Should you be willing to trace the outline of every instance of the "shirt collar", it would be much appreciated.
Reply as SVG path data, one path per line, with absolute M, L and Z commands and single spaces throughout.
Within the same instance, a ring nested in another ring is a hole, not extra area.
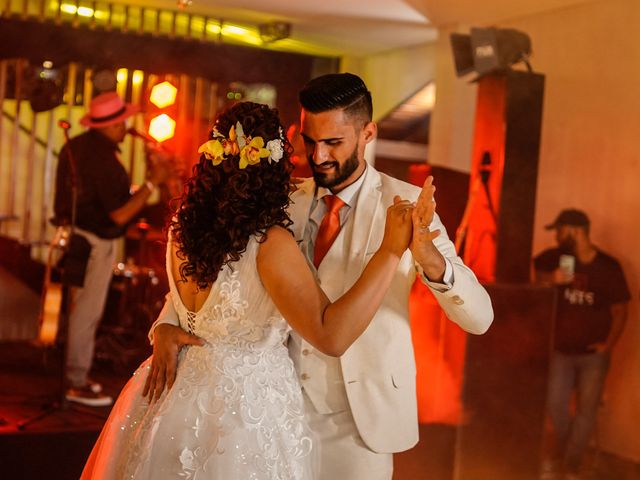
M 336 195 L 346 204 L 350 207 L 353 207 L 358 193 L 362 186 L 366 172 L 368 167 L 367 167 L 356 181 L 346 187 L 338 193 Z M 330 190 L 324 187 L 318 186 L 316 193 L 316 201 L 320 200 L 325 196 L 334 194 Z

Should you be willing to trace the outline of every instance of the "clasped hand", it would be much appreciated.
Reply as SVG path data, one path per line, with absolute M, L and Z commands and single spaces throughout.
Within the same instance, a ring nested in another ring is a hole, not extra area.
M 416 206 L 412 213 L 413 229 L 412 241 L 409 247 L 413 255 L 414 259 L 421 267 L 429 280 L 438 283 L 442 283 L 444 278 L 445 268 L 445 261 L 443 256 L 433 242 L 441 233 L 439 229 L 431 230 L 430 227 L 434 217 L 436 208 L 436 202 L 434 196 L 436 188 L 433 184 L 433 177 L 429 176 L 425 181 L 416 203 Z
M 416 202 L 412 203 L 407 200 L 403 200 L 398 196 L 394 196 L 394 204 L 388 208 L 384 236 L 381 248 L 385 248 L 400 257 L 408 247 L 410 249 L 416 262 L 421 266 L 425 274 L 430 281 L 442 283 L 444 278 L 445 266 L 445 260 L 433 242 L 442 233 L 437 229 L 432 231 L 430 227 L 435 214 L 436 203 L 434 198 L 435 188 L 433 184 L 433 177 L 429 176 L 426 180 Z

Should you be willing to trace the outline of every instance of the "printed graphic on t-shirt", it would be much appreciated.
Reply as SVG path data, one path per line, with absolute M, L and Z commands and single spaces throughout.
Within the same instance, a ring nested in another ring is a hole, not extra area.
M 577 272 L 574 276 L 574 279 L 570 287 L 565 288 L 564 293 L 564 299 L 573 306 L 593 306 L 595 303 L 595 292 L 589 290 L 588 276 L 586 274 Z

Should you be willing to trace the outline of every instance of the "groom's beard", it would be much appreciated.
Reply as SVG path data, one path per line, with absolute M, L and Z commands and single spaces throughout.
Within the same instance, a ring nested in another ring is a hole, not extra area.
M 358 149 L 358 145 L 357 143 L 352 153 L 342 165 L 337 162 L 325 162 L 325 165 L 336 167 L 335 173 L 326 174 L 316 171 L 316 166 L 311 157 L 308 157 L 308 161 L 312 171 L 314 179 L 317 185 L 329 189 L 344 182 L 357 170 L 359 163 L 357 153 Z

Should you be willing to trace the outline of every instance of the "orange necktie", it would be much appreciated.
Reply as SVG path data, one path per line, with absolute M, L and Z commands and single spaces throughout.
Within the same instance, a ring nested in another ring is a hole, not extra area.
M 346 204 L 337 195 L 326 195 L 323 199 L 327 207 L 327 211 L 320 225 L 316 239 L 314 250 L 314 264 L 317 269 L 339 233 L 340 227 L 339 209 Z

